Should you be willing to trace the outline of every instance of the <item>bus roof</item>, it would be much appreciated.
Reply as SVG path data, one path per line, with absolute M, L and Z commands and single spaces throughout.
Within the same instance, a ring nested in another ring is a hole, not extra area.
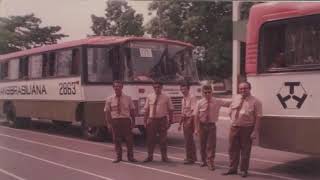
M 267 3 L 262 3 L 254 5 L 250 10 L 249 20 L 247 26 L 247 37 L 246 41 L 247 45 L 246 58 L 246 73 L 257 73 L 257 65 L 258 47 L 259 35 L 260 29 L 263 24 L 267 22 L 304 16 L 316 14 L 320 14 L 320 2 L 269 2 Z
M 85 45 L 105 45 L 120 44 L 125 43 L 131 41 L 151 41 L 156 42 L 171 43 L 185 46 L 194 47 L 190 44 L 179 41 L 170 40 L 162 38 L 156 38 L 134 37 L 129 37 L 107 36 L 93 36 L 95 37 L 91 37 L 84 39 L 72 41 L 49 45 L 41 46 L 43 47 L 34 48 L 26 50 L 0 55 L 0 61 L 19 57 L 33 55 L 31 54 L 36 54 L 45 52 L 74 47 Z

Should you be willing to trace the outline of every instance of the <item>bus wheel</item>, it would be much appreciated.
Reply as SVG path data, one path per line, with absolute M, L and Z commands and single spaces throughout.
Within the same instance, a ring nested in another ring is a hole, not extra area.
M 61 128 L 65 128 L 71 125 L 72 123 L 73 122 L 62 121 L 56 120 L 52 120 L 52 123 L 58 127 Z
M 137 127 L 138 129 L 141 134 L 141 135 L 145 136 L 146 134 L 146 127 L 145 129 L 144 125 L 138 125 Z
M 31 121 L 31 119 L 30 118 L 22 117 L 16 117 L 15 113 L 11 111 L 10 111 L 6 113 L 6 117 L 10 127 L 17 128 L 26 128 L 30 127 Z
M 82 133 L 84 138 L 88 140 L 97 141 L 102 141 L 104 136 L 105 136 L 106 132 L 105 133 L 105 128 L 103 127 L 91 126 L 84 122 L 83 124 L 82 122 Z

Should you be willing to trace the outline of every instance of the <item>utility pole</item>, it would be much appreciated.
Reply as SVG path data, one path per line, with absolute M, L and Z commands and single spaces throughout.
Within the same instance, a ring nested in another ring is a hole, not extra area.
M 233 95 L 237 94 L 237 90 L 240 73 L 240 41 L 233 37 L 233 42 L 232 61 L 233 63 L 232 68 L 232 93 Z M 232 1 L 233 8 L 232 11 L 232 18 L 233 24 L 234 26 L 236 22 L 240 20 L 240 8 L 241 2 L 239 1 Z
M 3 6 L 4 4 L 3 0 L 0 0 L 0 17 L 4 17 L 4 10 Z

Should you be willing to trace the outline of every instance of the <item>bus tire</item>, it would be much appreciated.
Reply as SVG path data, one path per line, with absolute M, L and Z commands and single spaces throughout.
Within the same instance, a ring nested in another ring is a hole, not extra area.
M 94 141 L 103 141 L 104 138 L 106 134 L 106 128 L 102 127 L 92 126 L 88 125 L 85 121 L 82 121 L 81 127 L 82 131 L 82 136 L 83 134 L 84 139 Z
M 26 117 L 16 117 L 15 113 L 13 112 L 9 112 L 5 115 L 7 115 L 7 120 L 9 124 L 9 126 L 13 128 L 17 128 L 22 129 L 29 128 L 31 124 L 31 119 Z
M 138 125 L 137 127 L 139 131 L 141 134 L 141 135 L 145 136 L 146 134 L 146 129 L 144 125 Z
M 73 122 L 62 121 L 56 120 L 52 120 L 52 123 L 59 128 L 65 128 L 69 127 L 72 123 Z
M 6 115 L 6 119 L 9 125 L 9 127 L 18 128 L 29 128 L 31 123 L 31 119 L 26 117 L 17 117 L 16 115 L 14 106 L 10 103 L 5 107 L 6 111 L 5 113 Z

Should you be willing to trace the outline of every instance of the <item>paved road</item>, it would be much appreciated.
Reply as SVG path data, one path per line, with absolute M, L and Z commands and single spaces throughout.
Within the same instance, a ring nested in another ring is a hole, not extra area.
M 183 165 L 182 162 L 184 158 L 183 139 L 181 133 L 176 130 L 176 125 L 171 127 L 169 135 L 169 152 L 171 163 L 164 163 L 160 161 L 159 151 L 157 151 L 154 162 L 150 163 L 134 163 L 122 162 L 118 164 L 113 164 L 114 153 L 112 144 L 110 138 L 103 142 L 91 142 L 83 140 L 80 138 L 80 130 L 76 127 L 71 127 L 64 129 L 59 129 L 54 126 L 43 123 L 34 123 L 33 127 L 29 130 L 13 129 L 4 125 L 0 126 L 0 180 L 69 180 L 73 179 L 80 180 L 97 180 L 101 179 L 110 180 L 139 180 L 150 179 L 154 180 L 173 179 L 177 180 L 188 179 L 198 180 L 211 179 L 243 179 L 238 176 L 225 177 L 220 174 L 226 171 L 228 163 L 227 150 L 227 134 L 230 123 L 224 117 L 218 123 L 218 139 L 216 163 L 217 169 L 213 172 L 195 165 Z M 320 159 L 303 155 L 270 150 L 254 147 L 252 157 L 249 179 L 281 179 L 285 180 L 306 179 L 315 180 L 320 178 Z M 135 135 L 135 155 L 138 160 L 143 160 L 146 156 L 145 142 L 143 136 Z

